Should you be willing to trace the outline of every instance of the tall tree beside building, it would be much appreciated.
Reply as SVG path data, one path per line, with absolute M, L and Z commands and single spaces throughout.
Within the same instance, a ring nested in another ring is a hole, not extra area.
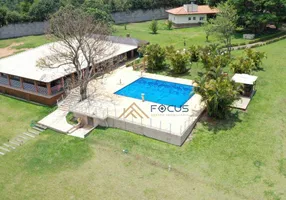
M 74 71 L 76 72 L 76 81 L 80 88 L 81 99 L 83 100 L 87 98 L 87 88 L 90 81 L 102 74 L 114 63 L 110 61 L 102 62 L 100 67 L 97 63 L 100 59 L 104 58 L 108 55 L 112 55 L 114 50 L 114 46 L 110 40 L 109 42 L 108 36 L 110 33 L 110 28 L 105 24 L 95 20 L 93 17 L 88 15 L 79 9 L 72 9 L 72 7 L 66 7 L 60 9 L 57 13 L 53 15 L 50 21 L 50 29 L 49 34 L 52 34 L 59 42 L 54 45 L 50 49 L 52 53 L 50 56 L 45 57 L 38 61 L 38 67 L 55 68 L 63 67 L 67 70 Z

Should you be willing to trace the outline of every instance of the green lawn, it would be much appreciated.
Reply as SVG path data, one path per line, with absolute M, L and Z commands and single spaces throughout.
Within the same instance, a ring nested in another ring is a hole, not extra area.
M 37 36 L 32 36 L 22 37 L 10 39 L 0 40 L 0 49 L 3 48 L 7 48 L 3 50 L 6 53 L 2 54 L 0 52 L 0 59 L 2 56 L 2 58 L 7 56 L 19 53 L 25 51 L 29 49 L 35 48 L 39 46 L 43 45 L 50 42 L 55 41 L 55 40 L 44 35 L 41 35 Z
M 234 114 L 232 120 L 218 122 L 212 121 L 207 123 L 203 120 L 196 126 L 193 141 L 185 143 L 181 148 L 116 129 L 96 129 L 87 139 L 82 140 L 69 137 L 50 131 L 46 131 L 36 139 L 31 141 L 13 152 L 0 157 L 0 195 L 2 199 L 127 199 L 234 199 L 281 200 L 286 199 L 285 187 L 286 183 L 286 95 L 286 70 L 285 66 L 286 54 L 286 39 L 258 49 L 266 52 L 268 57 L 263 64 L 264 70 L 256 73 L 259 77 L 256 94 L 247 111 Z M 39 118 L 46 113 L 48 109 L 1 96 L 0 118 L 1 122 L 1 135 L 7 136 L 15 127 L 28 125 L 30 120 Z M 128 154 L 123 154 L 122 149 L 128 149 Z M 167 169 L 171 164 L 171 171 Z
M 127 24 L 127 30 L 125 30 L 125 25 L 114 25 L 114 35 L 119 36 L 126 37 L 127 34 L 130 34 L 131 37 L 146 40 L 152 43 L 157 43 L 164 46 L 173 45 L 177 48 L 184 48 L 184 41 L 186 41 L 186 46 L 195 45 L 201 45 L 208 44 L 206 41 L 206 36 L 203 27 L 196 27 L 177 29 L 167 30 L 165 23 L 165 20 L 158 21 L 159 25 L 159 29 L 158 34 L 151 34 L 149 27 L 151 22 L 149 20 L 148 22 L 136 23 Z M 250 40 L 243 39 L 242 33 L 236 33 L 232 40 L 232 44 L 238 44 L 244 42 L 249 42 Z M 213 42 L 216 40 L 213 36 L 209 37 L 209 42 Z M 263 35 L 258 37 L 264 37 Z
M 34 104 L 30 104 L 23 101 L 18 100 L 0 95 L 0 128 L 1 126 L 0 133 L 0 146 L 3 142 L 7 142 L 8 139 L 11 139 L 17 135 L 22 133 L 25 132 L 28 127 L 29 129 L 30 122 L 33 120 L 38 120 L 45 116 L 51 109 L 47 107 L 39 106 L 35 106 Z
M 50 42 L 53 41 L 45 35 L 40 35 L 38 36 L 29 36 L 16 38 L 10 39 L 0 40 L 0 48 L 4 48 L 16 43 L 21 43 L 21 45 L 13 47 L 19 50 L 29 48 L 34 48 Z

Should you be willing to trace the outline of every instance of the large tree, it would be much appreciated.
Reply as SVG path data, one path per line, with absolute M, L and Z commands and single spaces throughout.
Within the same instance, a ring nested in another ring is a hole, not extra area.
M 5 24 L 6 26 L 7 20 L 7 9 L 2 7 L 0 9 L 0 27 L 4 26 Z
M 101 21 L 110 24 L 113 20 L 111 14 L 111 8 L 109 4 L 104 2 L 104 0 L 85 0 L 83 4 L 82 3 L 82 8 L 84 11 L 85 12 L 94 17 L 97 21 Z
M 151 45 L 143 46 L 139 49 L 139 51 L 142 55 L 143 54 L 147 62 L 147 66 L 148 70 L 152 71 L 155 70 L 162 70 L 165 66 L 166 57 L 166 53 L 165 49 L 158 44 L 149 44 Z
M 208 26 L 208 32 L 210 28 L 210 33 L 215 35 L 218 39 L 224 43 L 227 48 L 228 53 L 230 54 L 231 52 L 231 40 L 234 33 L 237 27 L 237 18 L 238 20 L 237 12 L 234 6 L 229 3 L 222 3 L 224 4 L 219 4 L 218 9 L 219 9 L 219 13 L 218 13 L 216 18 L 212 19 L 209 20 L 209 25 L 205 25 Z
M 38 67 L 58 68 L 60 67 L 70 72 L 76 71 L 76 81 L 80 88 L 81 99 L 83 100 L 87 98 L 87 88 L 90 81 L 96 77 L 103 74 L 113 66 L 113 60 L 108 59 L 103 62 L 103 60 L 113 54 L 116 48 L 109 39 L 110 29 L 108 26 L 96 20 L 79 9 L 72 9 L 72 7 L 66 7 L 61 9 L 53 15 L 50 21 L 50 28 L 49 33 L 56 38 L 59 42 L 55 43 L 51 48 L 51 55 L 46 56 L 38 62 Z M 99 66 L 99 61 L 101 62 Z
M 32 5 L 30 9 L 29 14 L 34 20 L 41 21 L 47 20 L 51 14 L 55 13 L 59 8 L 60 4 L 59 0 L 38 0 L 40 1 L 35 1 Z
M 229 4 L 230 2 L 237 10 L 239 18 L 238 23 L 239 21 L 239 25 L 241 25 L 248 29 L 249 29 L 254 33 L 259 33 L 264 31 L 266 27 L 267 24 L 275 24 L 277 28 L 281 25 L 281 24 L 286 18 L 286 0 L 229 0 Z

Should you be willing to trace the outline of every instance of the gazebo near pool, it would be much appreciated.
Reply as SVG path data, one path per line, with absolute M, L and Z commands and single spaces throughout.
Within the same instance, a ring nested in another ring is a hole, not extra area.
M 237 101 L 233 104 L 233 107 L 240 109 L 246 110 L 250 102 L 256 91 L 255 88 L 256 82 L 258 78 L 259 77 L 251 75 L 245 74 L 235 74 L 232 78 L 233 81 L 237 83 L 243 84 L 243 91 L 241 94 L 241 99 Z

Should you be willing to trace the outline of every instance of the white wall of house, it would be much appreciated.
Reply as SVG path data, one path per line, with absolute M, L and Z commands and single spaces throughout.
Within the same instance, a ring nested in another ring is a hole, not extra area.
M 169 20 L 173 22 L 175 24 L 197 24 L 201 22 L 201 23 L 205 21 L 207 19 L 207 15 L 205 14 L 188 15 L 177 15 L 169 14 Z

